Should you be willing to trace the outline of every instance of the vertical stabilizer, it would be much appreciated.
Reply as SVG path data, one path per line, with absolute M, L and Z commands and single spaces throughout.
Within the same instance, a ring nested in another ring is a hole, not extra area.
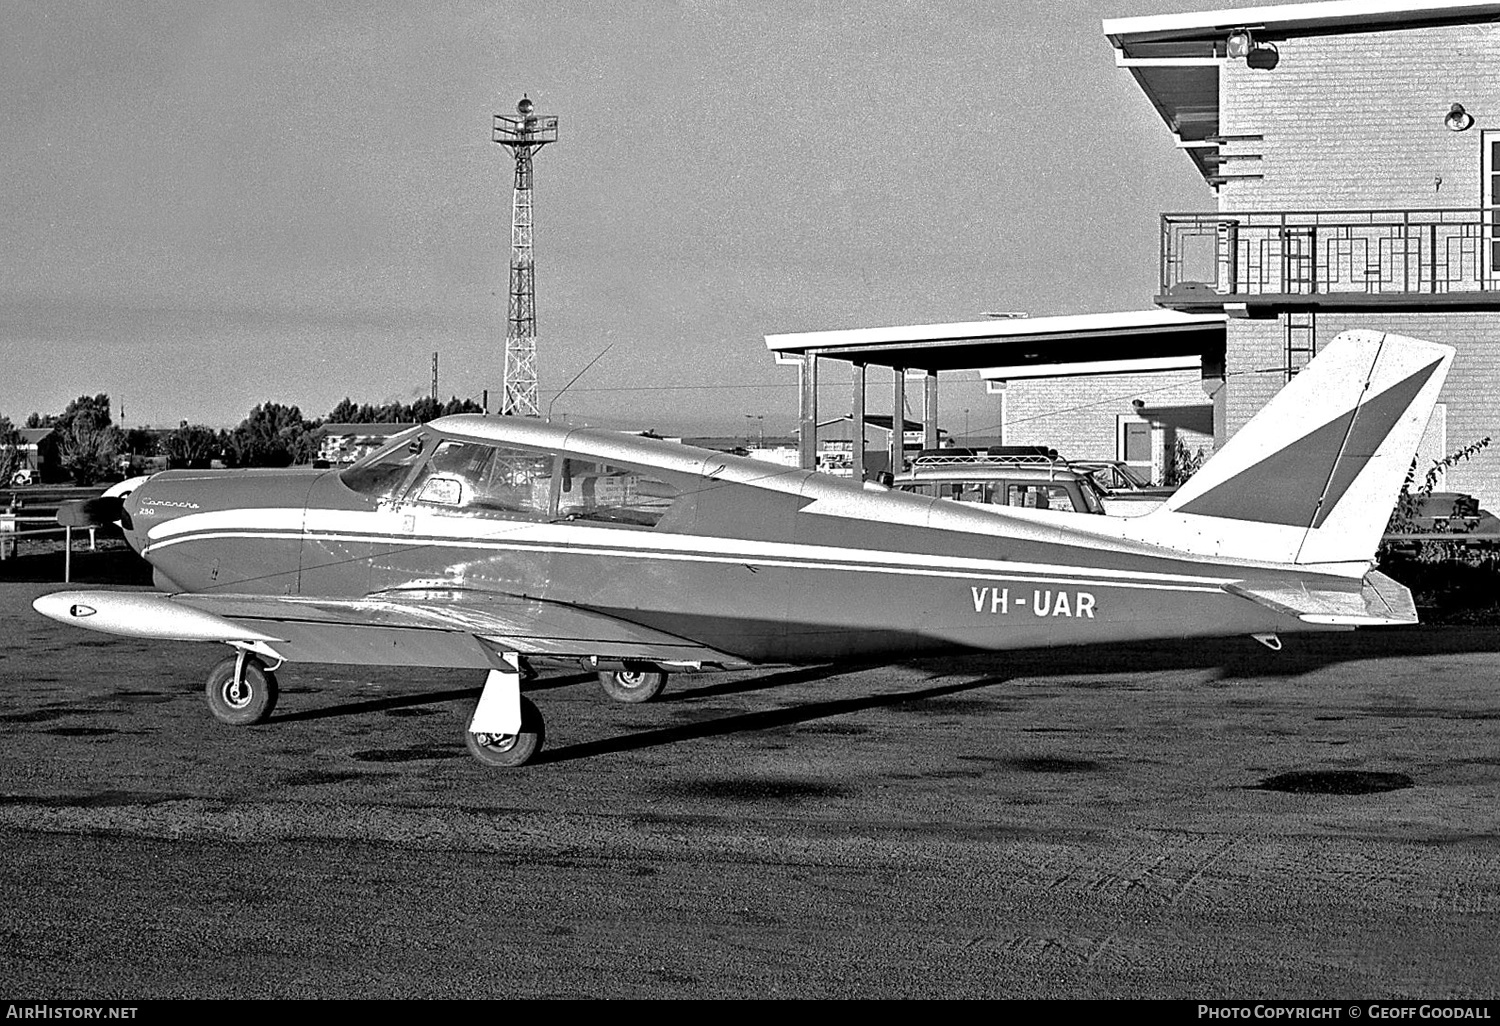
M 1158 531 L 1170 526 L 1188 547 L 1221 556 L 1298 564 L 1368 563 L 1373 556 L 1452 361 L 1453 347 L 1374 331 L 1349 331 L 1338 336 L 1156 513 Z

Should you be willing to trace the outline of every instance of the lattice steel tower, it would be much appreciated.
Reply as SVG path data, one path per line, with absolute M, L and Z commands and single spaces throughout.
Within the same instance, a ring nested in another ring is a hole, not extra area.
M 540 416 L 536 359 L 536 327 L 532 205 L 532 156 L 543 146 L 557 140 L 558 118 L 535 115 L 533 103 L 523 94 L 514 115 L 494 114 L 492 141 L 511 150 L 515 160 L 512 235 L 506 344 L 501 412 L 505 415 Z

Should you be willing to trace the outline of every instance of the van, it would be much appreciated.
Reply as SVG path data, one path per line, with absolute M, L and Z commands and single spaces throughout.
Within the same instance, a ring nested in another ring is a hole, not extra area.
M 1104 515 L 1103 492 L 1088 472 L 1075 469 L 1054 450 L 1037 447 L 993 447 L 988 450 L 956 449 L 923 450 L 893 483 L 892 488 L 910 493 L 933 496 L 973 505 L 1006 506 Z

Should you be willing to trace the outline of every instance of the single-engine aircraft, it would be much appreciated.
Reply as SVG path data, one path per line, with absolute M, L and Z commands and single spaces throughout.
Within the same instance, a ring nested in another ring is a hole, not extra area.
M 1372 567 L 1375 550 L 1454 355 L 1451 347 L 1378 332 L 1354 330 L 1333 341 L 1160 508 L 1142 517 L 1122 518 L 1013 507 L 979 508 L 659 440 L 508 417 L 457 414 L 411 429 L 343 471 L 166 471 L 143 479 L 106 513 L 153 568 L 158 592 L 62 591 L 36 599 L 35 610 L 61 622 L 127 636 L 224 643 L 235 650 L 209 673 L 205 690 L 213 715 L 230 724 L 258 724 L 277 703 L 276 670 L 289 661 L 489 670 L 464 738 L 473 756 L 492 766 L 521 766 L 544 744 L 544 720 L 520 689 L 530 659 L 580 660 L 618 701 L 655 698 L 670 672 L 767 664 L 892 661 L 944 652 L 1101 643 L 1140 639 L 1248 635 L 1279 649 L 1279 633 L 1416 622 L 1411 593 Z

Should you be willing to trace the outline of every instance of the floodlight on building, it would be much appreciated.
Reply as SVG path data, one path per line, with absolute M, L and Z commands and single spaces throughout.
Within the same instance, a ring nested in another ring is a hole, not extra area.
M 1449 112 L 1444 119 L 1445 126 L 1451 131 L 1458 132 L 1466 130 L 1472 126 L 1474 120 L 1461 103 L 1453 103 Z
M 1249 29 L 1238 29 L 1229 35 L 1226 45 L 1226 55 L 1232 59 L 1246 59 L 1253 50 L 1255 45 L 1253 37 Z

